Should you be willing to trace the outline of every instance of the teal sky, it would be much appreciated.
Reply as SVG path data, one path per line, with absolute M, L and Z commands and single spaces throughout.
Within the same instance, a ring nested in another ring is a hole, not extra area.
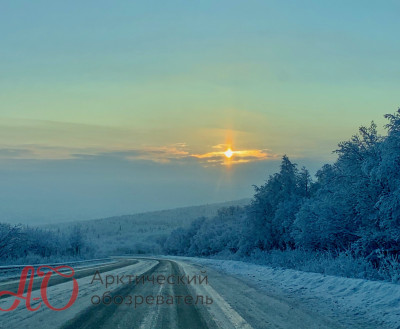
M 297 162 L 316 168 L 324 162 L 334 160 L 332 153 L 339 141 L 349 138 L 360 126 L 374 120 L 380 125 L 384 123 L 383 114 L 394 112 L 399 105 L 400 85 L 400 3 L 396 1 L 155 1 L 38 1 L 1 1 L 0 7 L 0 174 L 7 178 L 8 185 L 0 191 L 4 204 L 34 204 L 38 211 L 27 205 L 18 215 L 8 208 L 3 212 L 8 220 L 28 220 L 26 214 L 34 213 L 35 221 L 43 217 L 70 219 L 60 205 L 67 200 L 72 208 L 80 208 L 71 217 L 109 215 L 140 210 L 226 200 L 251 195 L 251 184 L 261 184 L 280 156 L 286 153 Z M 63 184 L 63 177 L 81 177 L 69 192 L 55 193 Z M 81 174 L 92 166 L 99 166 L 96 187 Z M 147 181 L 130 181 L 131 175 L 143 175 L 145 166 L 154 168 Z M 161 191 L 153 201 L 149 195 L 138 193 L 148 184 Z M 73 193 L 73 189 L 82 190 L 83 186 L 94 194 L 90 200 Z M 26 191 L 39 186 L 41 191 L 34 201 Z M 229 163 L 222 153 L 229 147 L 235 152 Z M 118 185 L 113 173 L 121 168 L 123 185 Z M 189 197 L 186 188 L 197 184 L 203 186 Z M 111 201 L 100 210 L 91 211 L 106 199 Z M 54 206 L 44 216 L 46 199 Z M 107 196 L 95 192 L 102 188 L 112 190 Z M 122 194 L 127 201 L 122 204 L 116 203 Z M 29 180 L 17 179 L 28 172 Z M 177 198 L 165 196 L 170 189 Z

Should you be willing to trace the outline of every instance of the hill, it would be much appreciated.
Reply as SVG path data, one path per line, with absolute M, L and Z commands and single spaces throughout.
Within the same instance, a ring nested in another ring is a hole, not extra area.
M 83 244 L 92 245 L 96 252 L 104 255 L 113 254 L 138 253 L 156 253 L 161 250 L 160 246 L 173 229 L 189 225 L 192 221 L 200 217 L 210 217 L 215 216 L 220 208 L 232 206 L 243 206 L 249 203 L 251 199 L 243 199 L 227 202 L 187 207 L 119 216 L 105 218 L 45 225 L 44 228 L 57 231 L 67 235 L 74 231 L 78 233 Z

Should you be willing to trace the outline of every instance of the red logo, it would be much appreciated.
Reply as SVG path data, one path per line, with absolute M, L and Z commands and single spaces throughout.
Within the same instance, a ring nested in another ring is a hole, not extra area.
M 38 267 L 36 273 L 39 277 L 43 277 L 40 289 L 42 300 L 47 307 L 55 311 L 60 311 L 70 308 L 76 300 L 78 295 L 79 289 L 77 281 L 73 277 L 75 273 L 74 269 L 69 266 L 63 265 L 54 268 L 47 266 L 42 266 Z M 22 271 L 17 294 L 10 291 L 1 291 L 0 296 L 7 295 L 14 296 L 15 299 L 12 305 L 7 309 L 0 308 L 0 311 L 11 311 L 15 310 L 22 300 L 25 300 L 26 308 L 30 311 L 37 311 L 41 306 L 42 302 L 35 308 L 31 308 L 31 300 L 38 300 L 41 298 L 32 298 L 32 291 L 35 273 L 35 270 L 33 266 L 26 266 Z M 47 292 L 48 285 L 53 272 L 65 278 L 72 278 L 73 284 L 73 288 L 71 297 L 68 303 L 63 308 L 56 308 L 51 305 L 48 299 Z M 24 292 L 29 272 L 30 274 L 26 295 L 24 295 Z M 72 272 L 68 274 L 59 272 L 64 269 L 68 269 Z M 49 271 L 42 271 L 43 267 L 49 269 Z

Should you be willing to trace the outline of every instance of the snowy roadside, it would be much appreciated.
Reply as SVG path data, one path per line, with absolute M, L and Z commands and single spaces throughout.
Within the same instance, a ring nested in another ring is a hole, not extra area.
M 117 263 L 117 260 L 110 258 L 103 258 L 99 259 L 93 259 L 77 261 L 68 261 L 61 263 L 46 263 L 38 264 L 20 265 L 22 264 L 14 265 L 4 265 L 0 266 L 0 282 L 9 281 L 11 277 L 17 279 L 20 277 L 21 271 L 24 267 L 29 266 L 33 266 L 35 269 L 41 266 L 50 266 L 55 267 L 61 265 L 66 266 L 64 265 L 72 266 L 75 270 L 88 268 L 92 267 L 96 265 L 108 265 L 113 263 Z M 66 270 L 61 270 L 62 272 Z
M 0 328 L 37 328 L 48 329 L 57 328 L 73 318 L 81 312 L 93 305 L 90 298 L 94 295 L 102 296 L 107 291 L 113 291 L 121 286 L 116 285 L 112 285 L 107 288 L 106 286 L 97 281 L 92 283 L 93 275 L 89 275 L 77 280 L 79 285 L 79 296 L 75 303 L 69 308 L 63 311 L 58 312 L 50 309 L 43 305 L 35 312 L 28 311 L 23 303 L 15 310 L 11 312 L 2 312 L 0 324 Z M 159 262 L 148 260 L 140 260 L 138 263 L 128 266 L 101 273 L 101 277 L 104 279 L 106 275 L 111 275 L 115 277 L 118 275 L 141 275 L 156 265 Z M 71 282 L 67 282 L 52 286 L 50 286 L 47 290 L 52 305 L 59 308 L 66 305 L 71 295 L 71 291 L 72 286 Z M 0 306 L 3 310 L 9 308 L 14 301 L 16 297 L 8 297 L 0 300 Z M 31 305 L 34 308 L 43 303 L 41 299 L 40 290 L 35 290 L 32 294 L 32 298 L 40 298 L 36 301 L 32 301 Z
M 207 259 L 184 257 L 167 257 L 187 261 L 212 268 L 230 275 L 234 275 L 259 288 L 269 293 L 273 290 L 282 292 L 290 298 L 296 298 L 315 311 L 326 313 L 333 317 L 364 318 L 382 327 L 395 328 L 400 328 L 400 285 L 390 283 L 331 276 L 288 269 L 275 268 L 237 261 Z

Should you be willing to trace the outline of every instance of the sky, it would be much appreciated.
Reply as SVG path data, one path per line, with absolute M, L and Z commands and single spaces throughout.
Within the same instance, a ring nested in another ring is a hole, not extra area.
M 400 105 L 400 40 L 399 1 L 393 1 L 215 1 L 21 1 L 0 1 L 0 221 L 19 222 L 31 224 L 93 218 L 251 197 L 253 184 L 259 185 L 279 167 L 279 161 L 283 154 L 314 172 L 325 162 L 334 162 L 337 143 L 347 139 L 362 125 L 367 125 L 373 120 L 381 127 L 385 122 L 382 115 L 394 112 Z M 229 148 L 234 152 L 229 160 L 223 153 Z

